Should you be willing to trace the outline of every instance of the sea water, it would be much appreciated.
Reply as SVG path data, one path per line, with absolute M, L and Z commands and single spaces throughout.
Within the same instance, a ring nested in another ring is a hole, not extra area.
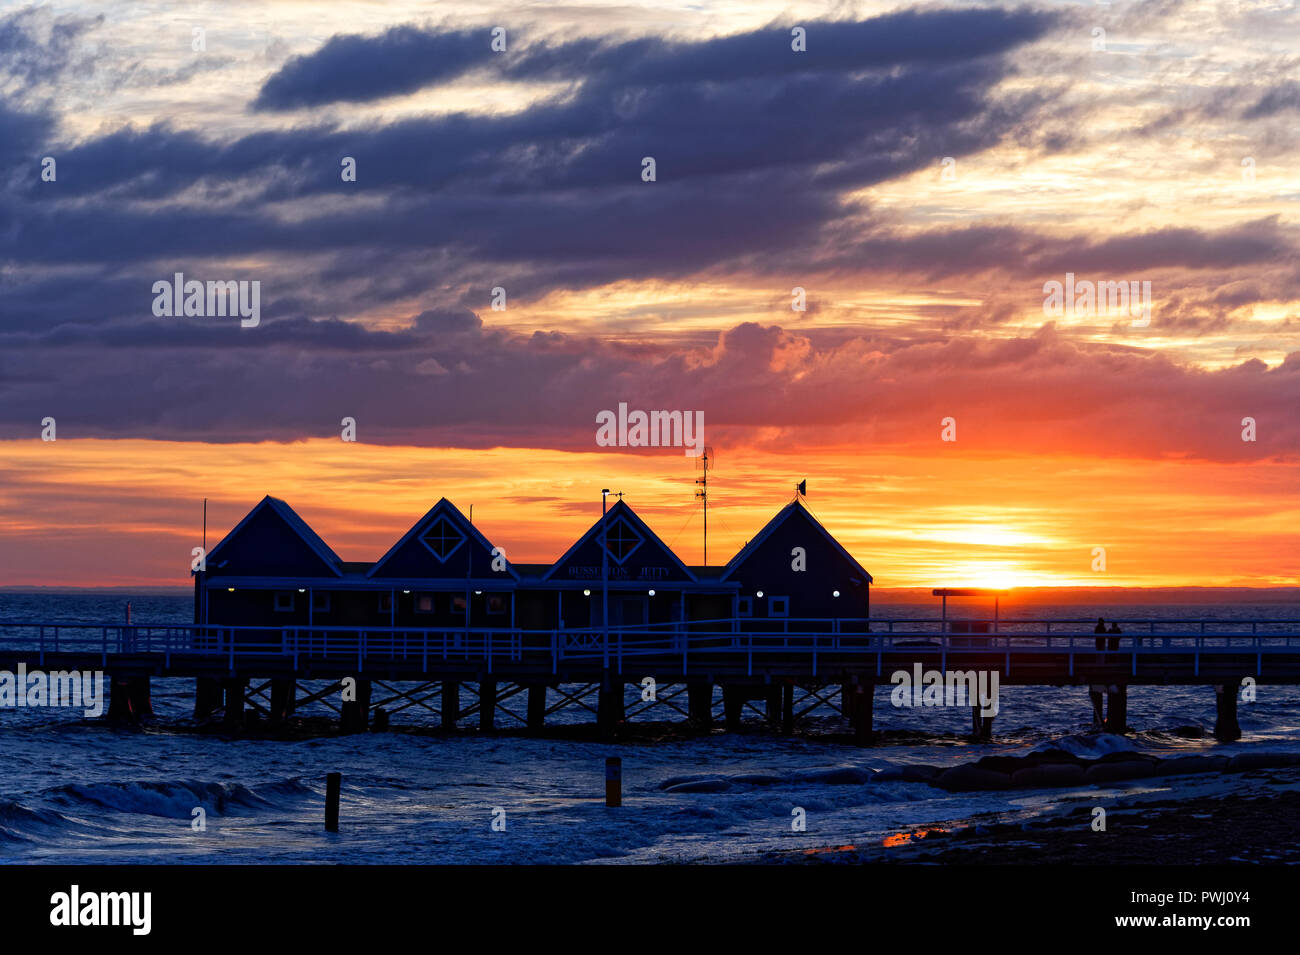
M 767 852 L 845 845 L 870 846 L 917 827 L 947 827 L 975 820 L 1023 820 L 1107 796 L 1097 788 L 953 794 L 921 783 L 867 782 L 872 771 L 916 763 L 943 766 L 1054 745 L 1087 757 L 1127 748 L 1159 755 L 1300 750 L 1300 688 L 1265 685 L 1238 712 L 1244 739 L 1229 745 L 1213 741 L 1214 693 L 1211 687 L 1131 687 L 1127 720 L 1136 733 L 1125 737 L 1093 733 L 1086 688 L 1002 686 L 993 744 L 969 744 L 970 708 L 893 708 L 888 683 L 875 690 L 875 729 L 891 731 L 885 744 L 863 750 L 827 738 L 848 728 L 829 706 L 811 711 L 794 738 L 765 731 L 755 715 L 744 733 L 659 741 L 606 743 L 510 736 L 517 723 L 499 713 L 495 738 L 468 732 L 452 737 L 395 732 L 282 740 L 191 733 L 193 680 L 153 680 L 155 720 L 142 729 L 115 729 L 78 711 L 47 708 L 0 709 L 0 862 L 181 863 L 568 863 L 602 861 L 743 861 Z M 1300 606 L 1043 607 L 1032 614 L 1047 619 L 1182 619 L 1256 620 L 1300 618 Z M 0 621 L 120 622 L 127 597 L 0 594 Z M 135 624 L 184 624 L 190 620 L 191 600 L 182 597 L 131 597 Z M 325 773 L 343 773 L 339 833 L 322 831 Z M 619 810 L 604 806 L 604 759 L 622 757 L 624 797 Z M 438 713 L 415 705 L 392 714 L 393 727 L 439 725 Z M 1200 795 L 1231 789 L 1241 777 L 1215 776 L 1178 784 Z M 575 706 L 548 716 L 548 725 L 594 721 L 594 713 Z M 876 607 L 880 617 L 934 617 L 934 607 Z M 681 715 L 658 705 L 631 719 L 676 721 Z M 522 715 L 522 695 L 502 704 Z M 318 703 L 298 715 L 331 715 Z M 801 832 L 790 824 L 798 809 L 807 823 Z M 1159 780 L 1139 780 L 1139 786 L 1160 788 Z M 628 687 L 629 709 L 641 688 Z

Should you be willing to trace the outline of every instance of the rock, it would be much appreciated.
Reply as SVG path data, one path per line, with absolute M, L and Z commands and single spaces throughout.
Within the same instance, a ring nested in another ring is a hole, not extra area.
M 1143 759 L 1141 760 L 1125 760 L 1106 762 L 1100 759 L 1086 769 L 1083 780 L 1089 784 L 1097 784 L 1149 777 L 1156 774 L 1155 760 Z
M 1161 760 L 1156 769 L 1156 775 L 1177 775 L 1222 772 L 1229 762 L 1228 757 L 1216 756 L 1190 755 Z
M 994 771 L 971 765 L 963 765 L 945 771 L 937 777 L 934 783 L 945 790 L 958 792 L 977 791 L 991 791 L 1012 788 L 1011 778 L 1007 773 Z
M 1025 766 L 1025 762 L 1021 757 L 1003 756 L 987 756 L 978 760 L 974 765 L 981 769 L 1007 774 L 1011 774 Z
M 1012 774 L 1012 784 L 1018 788 L 1045 788 L 1083 785 L 1085 781 L 1085 769 L 1077 764 L 1045 764 L 1023 768 Z
M 941 767 L 926 765 L 910 765 L 902 767 L 901 776 L 904 781 L 913 782 L 933 783 L 944 771 Z
M 1240 753 L 1230 758 L 1224 771 L 1230 773 L 1243 772 L 1260 769 L 1280 768 L 1300 764 L 1300 755 L 1276 753 Z

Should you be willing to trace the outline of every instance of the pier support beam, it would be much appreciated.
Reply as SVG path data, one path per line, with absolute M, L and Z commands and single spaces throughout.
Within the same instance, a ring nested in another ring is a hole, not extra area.
M 981 716 L 981 708 L 978 704 L 972 707 L 972 739 L 977 742 L 992 742 L 992 732 L 993 716 Z
M 479 729 L 481 733 L 490 734 L 494 732 L 495 726 L 495 711 L 497 700 L 497 684 L 495 680 L 480 680 L 479 687 Z
M 781 722 L 782 690 L 780 685 L 768 687 L 765 691 L 765 714 L 767 722 L 774 726 L 779 726 Z
M 737 732 L 740 728 L 741 716 L 746 698 L 744 688 L 737 686 L 729 686 L 723 685 L 724 723 L 727 732 Z
M 270 721 L 272 725 L 279 725 L 293 714 L 295 705 L 296 680 L 292 678 L 276 678 L 271 680 L 271 695 Z
M 546 684 L 530 684 L 527 691 L 527 729 L 530 734 L 540 734 L 544 729 L 544 725 L 548 688 Z
M 855 745 L 862 746 L 871 745 L 873 734 L 873 705 L 874 683 L 841 685 L 841 702 L 853 730 Z
M 441 689 L 441 724 L 444 731 L 455 731 L 460 710 L 459 701 L 460 683 L 455 681 L 443 681 Z
M 124 676 L 111 675 L 110 680 L 110 697 L 107 717 L 110 721 L 116 723 L 128 723 L 134 720 L 130 704 L 130 686 L 128 678 Z
M 1114 685 L 1107 688 L 1107 711 L 1105 723 L 1105 732 L 1122 735 L 1127 731 L 1127 685 Z
M 705 730 L 711 729 L 713 720 L 712 713 L 713 684 L 705 682 L 693 682 L 688 684 L 687 690 L 688 696 L 688 712 L 690 721 Z
M 342 702 L 341 711 L 340 730 L 344 733 L 358 733 L 366 731 L 368 723 L 372 685 L 370 680 L 357 676 L 355 680 L 355 699 Z
M 1092 711 L 1092 724 L 1095 729 L 1101 729 L 1104 724 L 1104 695 L 1105 687 L 1097 685 L 1093 685 L 1089 687 L 1089 695 Z
M 242 724 L 243 720 L 245 693 L 247 680 L 238 678 L 229 678 L 221 680 L 224 694 L 224 710 L 223 723 L 228 726 L 237 726 Z
M 1214 737 L 1221 742 L 1230 742 L 1238 740 L 1242 735 L 1237 716 L 1237 685 L 1215 685 L 1216 703 L 1216 720 L 1214 730 Z
M 792 734 L 794 729 L 794 686 L 791 682 L 782 686 L 781 703 L 781 733 L 788 735 Z
M 615 734 L 619 723 L 623 721 L 625 715 L 624 706 L 624 687 L 622 681 L 607 676 L 599 689 L 597 722 L 600 735 L 605 738 L 612 738 Z
M 194 713 L 194 719 L 198 721 L 207 720 L 222 704 L 222 687 L 220 678 L 204 677 L 197 677 L 196 682 Z

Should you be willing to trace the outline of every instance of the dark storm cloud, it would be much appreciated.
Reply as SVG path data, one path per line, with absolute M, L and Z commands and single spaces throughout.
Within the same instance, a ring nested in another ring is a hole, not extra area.
M 436 28 L 396 27 L 376 36 L 335 36 L 315 53 L 294 57 L 266 81 L 253 105 L 258 109 L 279 110 L 337 102 L 358 102 L 404 93 L 452 80 L 473 70 L 491 66 L 509 80 L 574 79 L 611 87 L 657 86 L 667 83 L 731 82 L 818 71 L 847 72 L 903 64 L 963 61 L 1002 52 L 1041 35 L 1054 20 L 1048 15 L 1032 11 L 958 10 L 895 13 L 860 22 L 828 21 L 801 22 L 808 35 L 807 53 L 792 55 L 790 26 L 773 26 L 747 33 L 692 42 L 660 39 L 541 41 L 519 45 L 514 39 L 506 52 L 493 53 L 488 29 L 451 31 Z

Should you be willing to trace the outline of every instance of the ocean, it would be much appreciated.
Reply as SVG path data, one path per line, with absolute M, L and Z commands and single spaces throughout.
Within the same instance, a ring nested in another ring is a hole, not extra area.
M 967 742 L 971 714 L 967 708 L 893 708 L 887 686 L 875 690 L 875 728 L 887 732 L 882 745 L 859 749 L 828 737 L 848 730 L 840 715 L 825 706 L 809 712 L 792 738 L 766 731 L 753 713 L 743 733 L 613 743 L 519 736 L 509 720 L 499 718 L 497 736 L 479 736 L 468 723 L 458 736 L 396 732 L 291 739 L 229 738 L 192 731 L 193 681 L 155 679 L 152 686 L 156 719 L 141 729 L 114 728 L 65 708 L 0 708 L 0 747 L 6 766 L 0 781 L 0 861 L 11 863 L 535 863 L 750 861 L 765 853 L 809 851 L 840 845 L 879 845 L 913 830 L 1035 819 L 1123 795 L 1229 792 L 1241 777 L 1195 777 L 1191 784 L 1154 778 L 1108 787 L 952 794 L 920 782 L 866 782 L 872 772 L 913 764 L 948 765 L 1054 747 L 1089 757 L 1128 749 L 1157 755 L 1300 751 L 1300 687 L 1260 686 L 1256 701 L 1240 705 L 1241 741 L 1224 745 L 1212 739 L 1215 699 L 1210 687 L 1133 687 L 1129 692 L 1128 737 L 1093 732 L 1086 688 L 1003 687 L 991 745 Z M 1266 606 L 1039 607 L 1031 615 L 1047 619 L 1300 619 L 1300 606 L 1275 604 Z M 127 597 L 96 595 L 0 594 L 0 621 L 119 622 Z M 182 597 L 130 597 L 136 624 L 186 624 L 192 602 Z M 340 832 L 322 831 L 325 774 L 343 774 Z M 624 799 L 619 810 L 604 806 L 604 760 L 613 754 L 622 758 Z M 415 706 L 392 715 L 393 728 L 438 726 L 437 714 Z M 935 617 L 934 605 L 877 607 L 874 617 Z M 574 707 L 548 717 L 548 725 L 593 721 L 595 714 Z M 632 719 L 677 721 L 681 716 L 658 706 Z M 320 704 L 300 710 L 299 716 L 330 714 Z M 521 713 L 521 698 L 504 704 Z

